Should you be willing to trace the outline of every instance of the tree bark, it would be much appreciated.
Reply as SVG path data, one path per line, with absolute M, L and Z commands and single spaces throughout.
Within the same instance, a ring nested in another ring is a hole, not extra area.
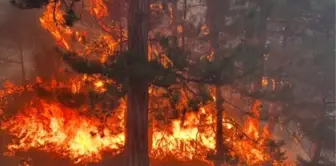
M 26 79 L 25 64 L 23 54 L 23 45 L 21 40 L 19 44 L 20 59 L 21 68 L 22 74 L 22 83 L 24 84 L 26 83 Z
M 177 37 L 178 33 L 177 26 L 177 0 L 172 0 L 171 3 L 171 17 L 172 15 L 171 21 L 172 35 Z
M 223 109 L 222 105 L 223 103 L 221 90 L 221 86 L 217 85 L 216 88 L 216 109 L 217 113 L 216 126 L 216 159 L 214 165 L 217 166 L 221 166 L 223 160 L 222 159 L 224 153 L 224 149 L 223 144 L 224 144 L 223 137 Z
M 322 152 L 321 141 L 319 140 L 315 140 L 313 141 L 312 150 L 311 159 L 310 164 L 313 165 L 318 165 L 319 161 L 321 157 L 321 150 Z M 325 111 L 326 107 L 325 103 L 322 108 L 319 109 L 318 118 L 314 125 L 313 123 L 314 131 L 317 132 L 318 132 L 319 127 L 318 127 L 322 122 L 324 115 L 325 117 L 326 112 Z
M 148 143 L 148 82 L 143 78 L 139 77 L 135 78 L 129 78 L 129 86 L 127 94 L 126 128 L 125 156 L 125 160 L 126 166 L 149 166 Z M 128 19 L 128 48 L 131 53 L 131 56 L 138 56 L 144 60 L 148 60 L 148 22 L 149 0 L 129 0 Z
M 222 18 L 226 17 L 224 16 L 226 15 L 222 15 L 224 9 L 224 14 L 228 11 L 229 5 L 228 1 L 222 5 L 221 0 L 208 0 L 207 3 L 207 13 L 208 25 L 210 33 L 210 42 L 212 50 L 214 54 L 214 56 L 215 61 L 219 56 L 218 52 L 219 48 L 219 25 L 221 21 L 221 17 Z M 214 163 L 215 166 L 220 166 L 223 162 L 224 153 L 224 149 L 223 144 L 224 146 L 223 131 L 223 106 L 222 108 L 223 103 L 221 87 L 221 73 L 218 73 L 217 77 L 216 90 L 216 97 L 216 113 L 217 111 L 216 120 L 216 155 Z
M 321 149 L 322 151 L 320 144 L 318 142 L 314 142 L 316 143 L 313 143 L 313 148 L 311 158 L 310 164 L 313 165 L 318 165 L 320 157 Z
M 127 102 L 126 125 L 126 143 L 125 147 L 126 161 L 126 166 L 149 166 L 148 145 L 148 90 L 147 83 L 143 83 L 139 84 L 134 82 L 131 85 L 129 90 L 127 94 Z
M 184 0 L 184 6 L 183 13 L 182 28 L 182 38 L 181 36 L 182 40 L 181 38 L 182 42 L 181 40 L 182 48 L 184 48 L 185 44 L 185 25 L 187 13 L 187 7 L 188 3 L 187 5 L 187 0 Z

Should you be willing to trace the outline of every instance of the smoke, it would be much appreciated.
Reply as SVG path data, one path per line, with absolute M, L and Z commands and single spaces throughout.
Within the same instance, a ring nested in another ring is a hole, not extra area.
M 37 75 L 41 75 L 47 77 L 54 74 L 56 69 L 57 56 L 54 51 L 55 43 L 52 39 L 49 33 L 48 33 L 41 27 L 38 19 L 41 14 L 41 10 L 21 10 L 14 7 L 7 1 L 0 1 L 0 63 L 2 63 L 0 71 L 1 76 L 0 80 L 9 80 L 16 83 L 22 83 L 23 80 L 22 73 L 25 75 L 25 79 L 29 80 L 33 78 Z M 21 54 L 23 61 L 23 65 L 21 63 Z M 25 68 L 22 71 L 22 65 Z
M 33 79 L 37 75 L 45 75 L 45 76 L 53 74 L 55 69 L 55 56 L 54 49 L 55 44 L 49 33 L 42 28 L 41 27 L 38 19 L 41 13 L 41 10 L 21 10 L 14 7 L 6 0 L 2 0 L 0 3 L 0 83 L 6 80 L 19 84 L 23 82 L 21 54 L 23 61 L 24 73 L 27 80 Z M 0 133 L 0 165 L 13 166 L 17 166 L 23 163 L 23 162 L 19 156 L 13 158 L 9 158 L 2 155 L 6 148 L 6 144 L 11 140 L 8 136 L 1 132 Z M 49 164 L 54 162 L 59 165 L 68 165 L 55 162 L 51 157 L 48 158 L 36 153 L 32 153 L 32 156 L 39 158 L 40 163 Z M 21 105 L 27 100 L 25 97 L 21 98 L 21 97 L 13 102 L 17 106 Z M 10 109 L 5 112 L 11 114 L 11 111 L 16 109 Z M 46 158 L 45 160 L 41 160 L 41 158 Z

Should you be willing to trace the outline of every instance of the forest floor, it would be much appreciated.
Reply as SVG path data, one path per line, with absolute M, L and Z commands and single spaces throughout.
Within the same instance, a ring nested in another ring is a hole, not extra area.
M 50 154 L 43 152 L 28 152 L 30 153 L 25 153 L 25 155 L 23 155 L 25 159 L 30 158 L 29 166 L 121 166 L 123 165 L 123 161 L 122 157 L 108 157 L 104 158 L 101 162 L 88 164 L 74 164 L 70 161 L 66 159 L 62 159 L 54 156 Z M 168 159 L 164 161 L 152 160 L 151 162 L 151 166 L 209 166 L 208 162 L 193 160 L 195 161 L 179 161 L 172 159 Z M 23 160 L 17 156 L 11 157 L 9 157 L 1 155 L 0 158 L 0 165 L 3 166 L 21 166 L 19 165 Z

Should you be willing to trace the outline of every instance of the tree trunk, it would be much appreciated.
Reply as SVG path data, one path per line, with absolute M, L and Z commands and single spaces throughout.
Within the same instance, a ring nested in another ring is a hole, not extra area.
M 225 18 L 225 15 L 229 7 L 229 5 L 228 1 L 224 4 L 220 2 L 222 0 L 211 0 L 207 1 L 207 13 L 208 25 L 210 33 L 210 41 L 212 50 L 214 54 L 214 59 L 216 60 L 219 56 L 218 52 L 219 46 L 219 25 L 221 21 L 221 18 Z M 224 153 L 223 128 L 223 110 L 222 106 L 223 102 L 220 81 L 221 83 L 221 73 L 218 73 L 217 77 L 216 90 L 216 110 L 217 114 L 216 127 L 216 160 L 214 161 L 214 165 L 216 166 L 220 166 L 223 162 Z
M 185 44 L 185 25 L 187 13 L 187 0 L 184 0 L 184 7 L 183 14 L 182 29 L 182 38 L 181 36 L 182 40 L 181 38 L 182 42 L 181 40 L 182 48 L 184 48 Z
M 126 127 L 126 143 L 125 147 L 126 161 L 126 166 L 149 166 L 148 147 L 148 88 L 146 83 L 138 84 L 140 83 L 134 83 L 130 88 L 128 92 L 127 101 Z
M 171 21 L 172 35 L 175 37 L 177 37 L 178 33 L 177 26 L 177 0 L 173 0 L 172 2 L 171 0 Z
M 321 152 L 322 150 L 321 145 L 321 141 L 319 140 L 315 140 L 313 143 L 312 148 L 311 159 L 310 164 L 314 166 L 314 165 L 318 165 L 319 161 L 321 157 Z M 325 103 L 322 108 L 320 108 L 318 115 L 317 123 L 316 121 L 314 125 L 314 131 L 317 132 L 318 132 L 319 127 L 322 122 L 323 119 L 326 113 L 325 110 L 326 108 Z
M 214 164 L 215 166 L 219 166 L 221 165 L 223 160 L 222 159 L 224 153 L 224 149 L 223 144 L 224 144 L 223 137 L 223 108 L 222 106 L 223 102 L 222 97 L 221 88 L 218 84 L 216 87 L 216 109 L 217 113 L 216 128 L 216 159 Z
M 148 85 L 147 81 L 143 78 L 139 77 L 135 78 L 129 78 L 129 88 L 127 94 L 126 130 L 125 155 L 125 160 L 126 166 L 149 166 L 148 143 Z M 131 53 L 131 56 L 139 56 L 139 58 L 143 58 L 144 60 L 148 60 L 148 22 L 149 0 L 129 0 L 128 25 L 128 48 Z
M 23 45 L 22 43 L 24 42 L 20 41 L 19 45 L 20 59 L 21 68 L 22 74 L 22 83 L 24 84 L 26 83 L 26 79 L 25 64 L 23 54 Z
M 320 143 L 316 142 L 314 143 L 313 144 L 313 148 L 311 158 L 310 164 L 313 166 L 314 165 L 318 165 L 320 157 L 321 149 Z

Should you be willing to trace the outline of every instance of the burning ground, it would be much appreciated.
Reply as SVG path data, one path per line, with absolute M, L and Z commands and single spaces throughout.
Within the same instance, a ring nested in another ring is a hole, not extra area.
M 105 115 L 106 117 L 92 115 L 92 114 L 87 106 L 74 106 L 70 107 L 53 94 L 47 97 L 46 93 L 52 93 L 61 89 L 69 89 L 65 93 L 72 93 L 74 100 L 77 92 L 73 92 L 75 85 L 78 89 L 82 89 L 73 81 L 68 85 L 64 83 L 59 84 L 54 81 L 42 90 L 34 86 L 28 86 L 20 87 L 8 84 L 1 95 L 7 95 L 24 91 L 30 91 L 31 98 L 17 115 L 4 119 L 1 125 L 1 129 L 13 136 L 13 142 L 7 146 L 8 150 L 7 155 L 16 155 L 20 152 L 35 150 L 46 152 L 60 157 L 69 159 L 75 163 L 87 163 L 98 162 L 102 160 L 104 153 L 112 156 L 120 154 L 122 152 L 124 141 L 124 126 L 123 117 L 125 109 L 125 102 L 121 100 L 119 106 L 114 110 L 113 115 Z M 169 124 L 161 125 L 159 121 L 154 121 L 152 125 L 152 144 L 151 155 L 153 159 L 162 160 L 169 157 L 184 161 L 188 161 L 196 159 L 202 160 L 206 160 L 209 154 L 215 150 L 215 132 L 213 129 L 215 124 L 213 107 L 210 105 L 201 108 L 200 113 L 188 113 L 182 125 L 180 118 L 171 120 Z M 254 165 L 270 159 L 270 155 L 266 147 L 267 139 L 270 135 L 266 128 L 261 128 L 257 120 L 253 118 L 248 118 L 245 123 L 243 128 L 240 130 L 232 119 L 225 118 L 224 122 L 226 141 L 234 151 L 232 153 L 232 157 L 238 157 L 250 165 Z M 258 115 L 258 108 L 260 103 L 257 101 L 252 108 L 251 111 Z M 98 82 L 92 82 L 94 87 L 99 89 L 102 85 Z M 243 137 L 242 132 L 248 134 Z

